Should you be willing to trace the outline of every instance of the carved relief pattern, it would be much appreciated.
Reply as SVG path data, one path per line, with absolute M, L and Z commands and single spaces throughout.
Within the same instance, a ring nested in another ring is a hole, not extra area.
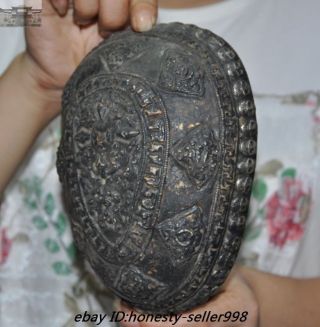
M 168 91 L 181 93 L 188 96 L 202 96 L 204 91 L 204 86 L 203 77 L 199 66 L 191 62 L 190 55 L 168 49 L 165 53 L 162 61 L 161 66 L 159 81 L 159 86 Z
M 205 301 L 214 294 L 224 281 L 236 258 L 245 224 L 248 202 L 255 166 L 256 140 L 255 108 L 247 75 L 239 58 L 227 43 L 211 32 L 190 25 L 174 24 L 160 25 L 145 34 L 132 50 L 126 44 L 125 39 L 131 42 L 132 32 L 126 31 L 123 39 L 120 32 L 111 37 L 114 47 L 101 46 L 99 54 L 106 70 L 101 76 L 85 79 L 75 91 L 71 80 L 64 92 L 63 133 L 58 155 L 58 172 L 67 192 L 67 197 L 75 239 L 79 248 L 88 253 L 87 246 L 96 251 L 99 257 L 87 256 L 93 267 L 103 263 L 113 269 L 113 289 L 130 303 L 138 303 L 140 309 L 162 313 L 185 311 Z M 206 95 L 205 88 L 211 87 L 217 99 L 221 135 L 216 135 L 209 122 L 190 129 L 183 138 L 170 142 L 169 120 L 159 91 L 196 99 Z M 211 205 L 204 216 L 203 208 L 194 200 L 188 207 L 168 215 L 164 220 L 159 222 L 160 205 L 166 181 L 169 156 L 199 193 L 213 181 L 218 185 L 216 193 L 212 193 Z M 148 82 L 137 76 L 116 72 L 117 68 L 140 55 L 146 48 L 145 44 L 150 37 L 159 38 L 173 44 L 178 44 L 185 52 L 167 49 L 162 57 L 160 73 L 156 82 L 158 91 Z M 171 265 L 178 270 L 194 258 L 184 279 L 173 288 L 153 276 L 152 271 L 146 272 L 139 266 L 152 245 L 157 234 L 167 252 Z M 191 54 L 200 58 L 204 63 L 201 67 L 189 58 Z M 205 78 L 209 81 L 205 86 Z
M 165 289 L 165 285 L 161 283 L 155 279 L 151 277 L 146 275 L 142 272 L 135 266 L 124 266 L 121 271 L 118 279 L 116 282 L 116 287 L 120 294 L 124 294 L 138 301 L 144 300 L 151 301 L 149 300 L 156 297 Z
M 172 260 L 174 266 L 178 265 L 189 259 L 190 261 L 190 257 L 200 251 L 200 245 L 204 232 L 204 226 L 202 222 L 202 211 L 198 206 L 194 206 L 181 212 L 173 217 L 168 219 L 155 227 L 159 231 L 164 243 L 168 248 L 171 255 L 170 259 Z
M 81 85 L 77 93 L 78 102 L 81 108 L 73 120 L 73 150 L 77 164 L 77 182 L 80 186 L 76 199 L 80 196 L 88 216 L 83 222 L 90 232 L 95 234 L 93 238 L 97 251 L 104 260 L 113 263 L 134 262 L 135 258 L 141 254 L 151 236 L 151 232 L 145 228 L 154 226 L 163 186 L 167 162 L 168 124 L 165 111 L 160 99 L 138 79 L 131 76 L 113 76 L 93 78 Z M 59 148 L 59 157 L 66 157 L 61 153 L 65 149 Z M 126 95 L 128 87 L 132 91 L 131 95 Z M 71 183 L 70 190 L 75 186 Z
M 134 110 L 131 100 L 116 90 L 107 89 L 103 94 L 99 90 L 88 96 L 79 104 L 82 109 L 79 124 L 75 129 L 74 136 L 76 159 L 79 164 L 79 181 L 82 191 L 85 195 L 84 199 L 89 214 L 97 223 L 110 247 L 117 247 L 121 242 L 123 232 L 127 230 L 127 226 L 131 223 L 130 218 L 139 184 L 134 182 L 140 179 L 141 172 L 138 165 L 142 159 L 143 138 L 138 113 Z M 87 87 L 87 92 L 91 88 Z
M 202 255 L 195 265 L 188 278 L 175 289 L 170 295 L 166 295 L 170 300 L 166 302 L 166 306 L 175 312 L 181 312 L 206 301 L 218 290 L 219 286 L 223 283 L 235 260 L 241 243 L 241 237 L 245 227 L 246 216 L 248 208 L 248 202 L 254 173 L 256 150 L 256 141 L 257 133 L 256 124 L 251 130 L 247 130 L 242 126 L 251 120 L 255 120 L 255 108 L 251 90 L 245 70 L 239 58 L 233 49 L 222 39 L 208 30 L 201 29 L 193 25 L 187 25 L 173 22 L 172 26 L 161 24 L 148 33 L 154 36 L 160 33 L 162 38 L 182 45 L 193 51 L 205 61 L 220 103 L 223 124 L 225 128 L 224 137 L 219 141 L 223 144 L 222 169 L 222 174 L 220 190 L 216 196 L 214 204 L 211 209 L 211 216 L 204 236 L 206 244 L 201 251 Z M 166 312 L 163 302 L 161 307 L 155 305 L 152 309 L 148 305 L 148 310 Z M 245 175 L 249 187 L 244 190 L 240 181 Z
M 112 45 L 108 44 L 100 50 L 100 58 L 108 67 L 111 71 L 119 67 L 125 63 L 129 60 L 137 57 L 138 55 L 141 56 L 150 46 L 144 37 L 141 37 L 140 43 L 135 41 L 137 40 L 129 35 L 128 36 L 125 41 L 121 41 L 115 42 Z
M 217 171 L 217 166 L 220 161 L 220 145 L 215 136 L 214 131 L 206 126 L 197 126 L 191 130 L 185 138 L 178 141 L 173 147 L 171 152 L 174 158 L 181 167 L 185 169 L 186 173 L 192 182 L 199 188 L 200 188 L 206 184 L 208 180 L 214 178 Z

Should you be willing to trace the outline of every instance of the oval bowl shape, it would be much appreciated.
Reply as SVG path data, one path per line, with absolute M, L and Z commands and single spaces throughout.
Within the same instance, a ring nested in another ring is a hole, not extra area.
M 58 152 L 57 168 L 62 184 L 76 244 L 103 282 L 128 304 L 148 312 L 163 313 L 174 313 L 187 310 L 206 301 L 215 294 L 226 278 L 236 259 L 245 225 L 255 167 L 257 131 L 254 101 L 246 72 L 237 54 L 224 40 L 209 31 L 190 25 L 172 23 L 158 25 L 149 32 L 135 33 L 130 30 L 115 33 L 96 48 L 83 60 L 65 87 L 62 105 L 62 137 Z

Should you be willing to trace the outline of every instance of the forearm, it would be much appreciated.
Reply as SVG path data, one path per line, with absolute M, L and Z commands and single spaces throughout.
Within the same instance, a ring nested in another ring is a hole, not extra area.
M 25 53 L 17 56 L 0 79 L 0 194 L 2 194 L 6 186 L 38 135 L 42 130 L 56 114 L 56 109 L 59 105 L 56 100 L 60 98 L 57 93 L 62 91 L 55 91 L 45 92 L 38 84 L 34 76 L 36 69 Z
M 240 269 L 242 275 L 254 292 L 258 302 L 260 320 L 259 327 L 302 327 L 313 327 L 318 325 L 320 321 L 320 313 L 319 309 L 320 297 L 320 279 L 298 279 L 278 276 L 261 272 L 248 268 L 244 267 Z

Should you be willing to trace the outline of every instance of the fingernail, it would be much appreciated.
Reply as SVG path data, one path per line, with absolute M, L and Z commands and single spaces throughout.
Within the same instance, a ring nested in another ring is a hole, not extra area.
M 142 32 L 147 31 L 151 29 L 155 23 L 155 18 L 153 14 L 149 11 L 147 10 L 139 11 L 134 19 L 134 26 L 136 30 Z

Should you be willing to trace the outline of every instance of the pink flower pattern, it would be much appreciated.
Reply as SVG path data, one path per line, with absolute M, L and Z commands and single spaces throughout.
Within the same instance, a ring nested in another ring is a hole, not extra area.
M 281 248 L 289 241 L 297 241 L 302 237 L 304 230 L 304 223 L 308 216 L 310 207 L 311 189 L 305 192 L 302 180 L 290 177 L 286 177 L 282 179 L 282 184 L 279 190 L 274 193 L 269 199 L 266 204 L 266 216 L 270 242 L 276 246 Z
M 8 238 L 7 234 L 7 230 L 6 228 L 2 228 L 1 230 L 0 228 L 0 265 L 4 264 L 6 261 L 9 255 L 12 244 L 12 240 Z

